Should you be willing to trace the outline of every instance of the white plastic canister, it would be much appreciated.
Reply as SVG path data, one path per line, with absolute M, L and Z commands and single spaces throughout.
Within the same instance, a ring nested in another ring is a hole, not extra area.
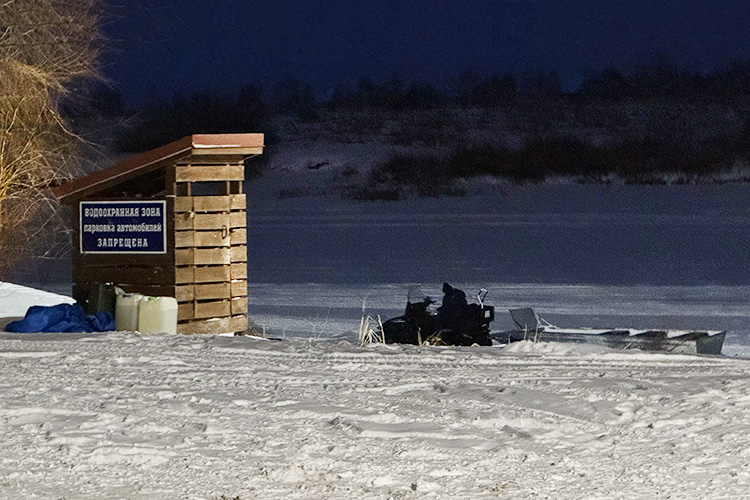
M 138 325 L 138 330 L 142 333 L 176 333 L 178 308 L 176 299 L 172 297 L 145 297 L 139 302 Z
M 135 331 L 138 329 L 139 313 L 139 302 L 145 297 L 140 294 L 118 294 L 116 299 L 115 312 L 115 328 L 119 331 Z

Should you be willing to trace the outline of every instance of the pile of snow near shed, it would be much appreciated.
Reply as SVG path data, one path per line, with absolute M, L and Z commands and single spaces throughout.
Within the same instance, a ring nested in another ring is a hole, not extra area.
M 740 498 L 750 490 L 750 362 L 745 360 L 612 351 L 592 346 L 519 342 L 507 348 L 445 348 L 387 345 L 357 346 L 348 342 L 302 340 L 262 341 L 240 337 L 152 335 L 119 332 L 86 334 L 0 334 L 0 498 L 254 499 L 447 498 L 472 499 L 583 498 Z
M 43 306 L 51 306 L 61 304 L 72 304 L 76 302 L 69 297 L 48 292 L 11 283 L 0 281 L 0 330 L 10 321 L 23 317 L 26 313 L 29 307 L 34 305 Z

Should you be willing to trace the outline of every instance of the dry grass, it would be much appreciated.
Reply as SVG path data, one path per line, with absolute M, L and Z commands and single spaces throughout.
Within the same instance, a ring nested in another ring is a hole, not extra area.
M 362 314 L 358 331 L 358 342 L 360 346 L 376 343 L 385 343 L 385 336 L 382 321 L 379 314 L 376 316 L 377 320 L 368 314 L 366 312 L 366 299 L 364 299 L 362 305 Z
M 385 343 L 383 332 L 382 322 L 379 315 L 377 317 L 377 321 L 369 315 L 363 315 L 361 318 L 358 333 L 358 343 L 362 346 L 375 343 Z M 375 324 L 377 329 L 372 329 Z

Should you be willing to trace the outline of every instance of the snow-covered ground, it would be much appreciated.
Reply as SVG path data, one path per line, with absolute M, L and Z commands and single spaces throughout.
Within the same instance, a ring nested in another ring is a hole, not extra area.
M 0 281 L 0 318 L 23 317 L 30 305 L 50 306 L 65 303 L 72 303 L 76 302 L 72 298 L 65 296 L 15 284 Z
M 556 325 L 570 327 L 600 327 L 661 328 L 706 330 L 711 329 L 728 330 L 723 351 L 725 356 L 750 358 L 750 286 L 641 286 L 469 283 L 454 283 L 464 289 L 469 297 L 483 286 L 488 290 L 487 302 L 496 308 L 496 320 L 490 325 L 495 332 L 514 328 L 507 309 L 517 307 L 533 307 L 542 317 Z M 364 305 L 365 313 L 375 318 L 379 315 L 384 319 L 404 314 L 409 284 L 280 284 L 256 283 L 249 286 L 252 322 L 258 330 L 279 338 L 299 338 L 334 339 L 354 341 Z M 439 300 L 442 295 L 439 282 L 420 287 L 426 294 Z
M 750 364 L 745 360 L 610 351 L 595 347 L 523 343 L 507 348 L 445 348 L 379 345 L 362 348 L 343 342 L 301 340 L 260 341 L 239 337 L 112 334 L 5 334 L 0 334 L 0 498 L 236 499 L 489 498 L 527 499 L 632 498 L 716 499 L 743 498 L 750 489 Z
M 6 324 L 11 321 L 21 318 L 25 315 L 29 307 L 33 305 L 46 306 L 51 306 L 64 303 L 76 303 L 71 297 L 10 283 L 0 281 L 0 331 L 3 331 Z

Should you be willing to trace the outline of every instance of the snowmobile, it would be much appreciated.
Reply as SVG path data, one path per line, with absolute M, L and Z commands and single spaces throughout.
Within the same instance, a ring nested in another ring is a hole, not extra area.
M 488 291 L 482 288 L 477 295 L 477 303 L 467 303 L 464 292 L 444 282 L 442 303 L 435 312 L 429 307 L 436 302 L 424 294 L 417 285 L 410 288 L 404 315 L 387 320 L 382 326 L 382 335 L 386 343 L 445 345 L 468 346 L 474 345 L 491 346 L 490 325 L 494 318 L 494 307 L 483 303 Z

